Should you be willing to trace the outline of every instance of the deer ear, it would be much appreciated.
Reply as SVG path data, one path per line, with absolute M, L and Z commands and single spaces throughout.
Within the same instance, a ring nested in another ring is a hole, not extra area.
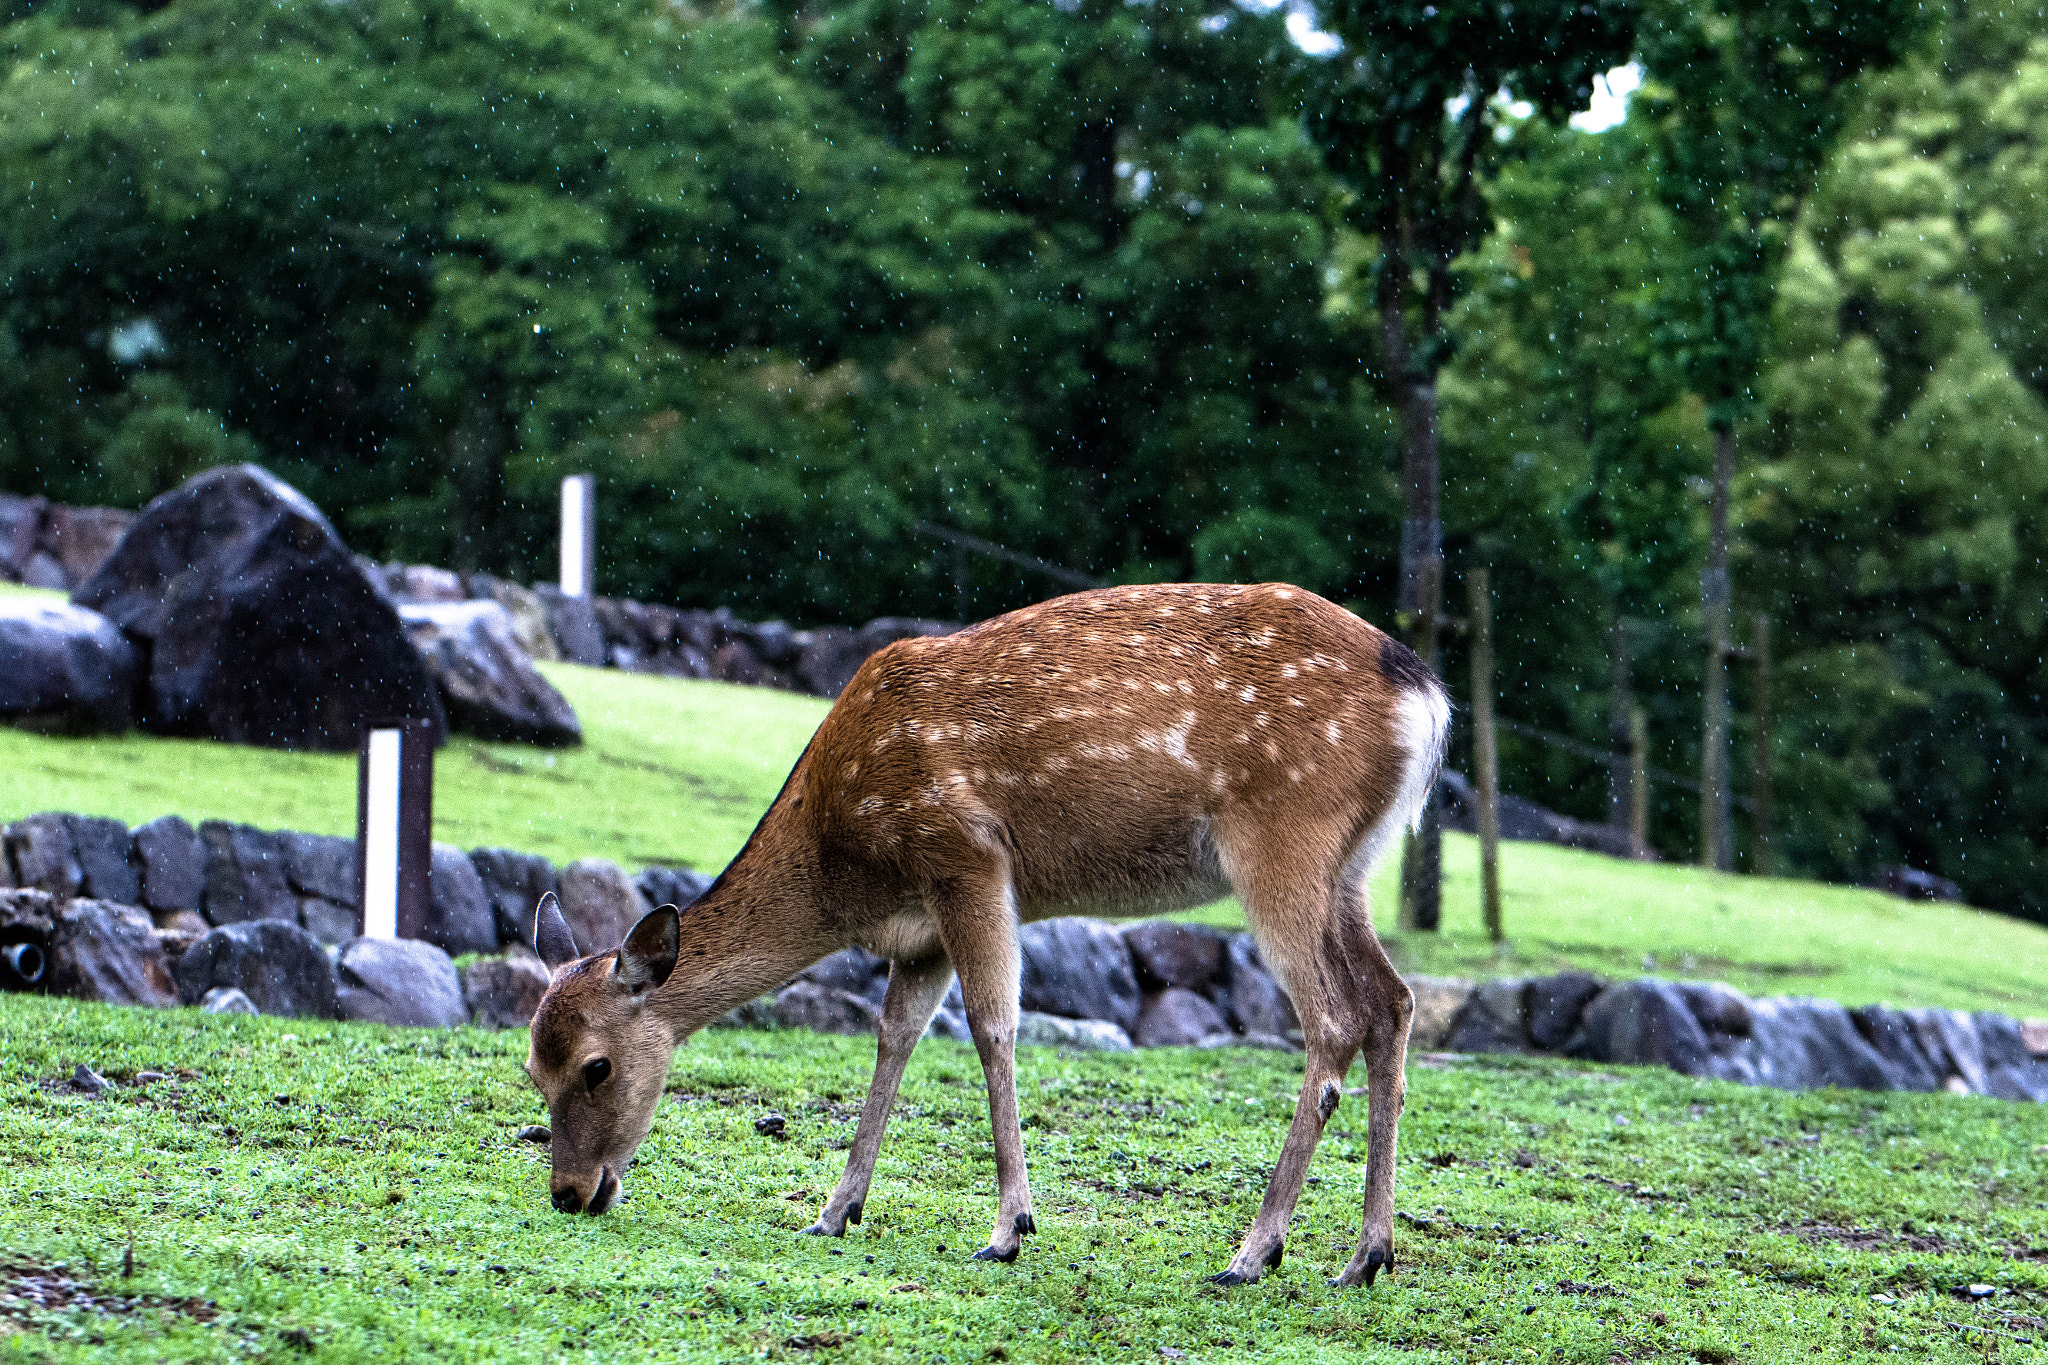
M 643 917 L 628 934 L 618 953 L 618 972 L 621 980 L 633 993 L 662 985 L 674 971 L 679 951 L 679 913 L 673 905 L 664 905 Z
M 536 909 L 534 939 L 535 951 L 551 969 L 558 967 L 581 956 L 572 932 L 561 912 L 559 901 L 554 892 L 548 892 L 541 899 Z

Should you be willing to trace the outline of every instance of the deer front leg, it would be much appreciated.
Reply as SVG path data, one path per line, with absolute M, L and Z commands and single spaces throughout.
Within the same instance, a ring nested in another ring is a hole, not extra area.
M 995 875 L 957 880 L 932 897 L 933 912 L 960 979 L 967 1019 L 984 1071 L 988 1095 L 998 1181 L 998 1210 L 989 1242 L 973 1258 L 1012 1262 L 1021 1250 L 1021 1236 L 1035 1231 L 1017 1104 L 1014 1074 L 1014 1049 L 1018 1022 L 1021 960 L 1008 877 Z
M 914 963 L 893 962 L 878 1032 L 876 1067 L 843 1176 L 814 1224 L 802 1230 L 805 1235 L 843 1236 L 848 1223 L 859 1223 L 887 1123 L 908 1060 L 943 999 L 953 979 L 952 963 L 943 952 Z

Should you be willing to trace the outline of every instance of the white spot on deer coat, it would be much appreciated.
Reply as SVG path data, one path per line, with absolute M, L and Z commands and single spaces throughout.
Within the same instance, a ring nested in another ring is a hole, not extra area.
M 1326 723 L 1325 732 L 1327 742 L 1333 746 L 1339 746 L 1342 732 L 1339 724 L 1333 720 Z

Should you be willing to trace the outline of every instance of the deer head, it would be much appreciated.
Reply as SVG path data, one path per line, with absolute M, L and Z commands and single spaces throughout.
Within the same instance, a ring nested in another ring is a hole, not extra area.
M 674 972 L 679 948 L 679 912 L 666 905 L 644 916 L 616 950 L 582 957 L 553 893 L 547 894 L 537 908 L 534 947 L 555 975 L 532 1021 L 530 1054 L 524 1069 L 547 1101 L 552 1135 L 551 1201 L 560 1212 L 601 1214 L 617 1202 L 626 1170 L 651 1127 L 679 1037 L 651 1002 L 654 992 Z

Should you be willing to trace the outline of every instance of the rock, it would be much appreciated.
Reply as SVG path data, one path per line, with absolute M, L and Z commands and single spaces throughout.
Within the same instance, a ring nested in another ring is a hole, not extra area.
M 798 656 L 793 670 L 804 691 L 820 697 L 837 698 L 871 652 L 855 631 L 841 627 L 824 627 L 808 633 L 809 639 Z
M 214 987 L 234 987 L 244 992 L 261 1013 L 296 1017 L 337 1018 L 337 982 L 335 968 L 319 943 L 299 925 L 275 919 L 261 919 L 215 928 L 179 958 L 172 969 L 182 999 L 188 1004 L 199 1003 Z
M 468 1022 L 470 1017 L 456 969 L 447 954 L 431 944 L 419 941 L 358 938 L 349 943 L 339 956 L 337 1003 L 341 1018 L 410 1027 L 453 1027 Z
M 154 922 L 139 908 L 98 900 L 76 899 L 55 908 L 48 950 L 48 965 L 42 988 L 52 993 L 111 1004 L 169 1007 L 180 1001 Z
M 0 837 L 17 886 L 45 891 L 60 898 L 75 895 L 83 884 L 83 874 L 65 817 L 58 813 L 42 813 L 25 817 L 8 826 Z
M 626 933 L 650 908 L 619 867 L 605 859 L 581 859 L 560 870 L 558 891 L 563 913 L 582 953 L 589 954 L 607 951 L 621 944 Z
M 41 497 L 23 497 L 0 493 L 0 580 L 21 582 L 30 562 L 38 553 L 38 544 L 49 507 L 48 499 Z
M 1157 991 L 1171 986 L 1197 992 L 1221 975 L 1226 935 L 1207 927 L 1155 920 L 1122 930 L 1141 988 Z
M 2048 1020 L 2029 1018 L 2020 1021 L 2020 1029 L 2024 1045 L 2031 1054 L 2037 1058 L 2048 1056 Z
M 931 636 L 947 636 L 958 632 L 964 627 L 958 623 L 919 618 L 897 617 L 882 617 L 867 622 L 857 633 L 861 645 L 871 654 L 900 639 Z
M 460 575 L 450 570 L 424 565 L 405 565 L 400 568 L 394 589 L 402 600 L 421 603 L 460 603 L 469 595 Z
M 1732 987 L 1722 982 L 1689 981 L 1677 983 L 1678 990 L 1687 1007 L 1711 1038 L 1717 1035 L 1731 1039 L 1744 1039 L 1752 1036 L 1754 1023 L 1749 999 Z
M 539 596 L 529 589 L 485 574 L 472 574 L 466 581 L 469 597 L 474 600 L 495 602 L 506 610 L 514 639 L 522 652 L 537 661 L 559 661 L 560 653 L 549 624 L 546 610 Z
M 1528 982 L 1520 979 L 1502 979 L 1480 982 L 1453 1021 L 1444 1045 L 1447 1051 L 1466 1053 L 1522 1053 L 1529 1049 L 1523 1011 Z
M 275 836 L 282 851 L 286 881 L 299 895 L 316 897 L 354 910 L 357 900 L 357 849 L 355 839 L 341 836 L 321 836 L 286 831 Z
M 252 464 L 211 469 L 150 503 L 101 569 L 73 593 L 74 604 L 97 610 L 149 647 L 145 723 L 155 730 L 291 749 L 354 750 L 365 721 L 398 717 L 426 719 L 438 741 L 446 725 L 427 667 L 405 636 L 391 601 L 348 553 L 323 515 L 297 491 Z
M 775 1013 L 777 1022 L 784 1027 L 808 1029 L 815 1032 L 851 1035 L 870 1034 L 876 1031 L 880 1013 L 876 1005 L 852 992 L 801 979 L 776 994 Z
M 216 987 L 207 991 L 198 1004 L 202 1011 L 211 1014 L 238 1015 L 255 1015 L 259 1012 L 244 991 L 231 987 Z
M 1414 1010 L 1408 1047 L 1420 1051 L 1437 1051 L 1445 1048 L 1454 1021 L 1474 991 L 1473 984 L 1469 980 L 1416 975 L 1404 978 L 1414 995 Z
M 1030 1011 L 1020 1013 L 1016 1042 L 1018 1046 L 1051 1047 L 1083 1051 L 1122 1052 L 1132 1050 L 1133 1045 L 1126 1031 L 1107 1021 L 1072 1018 Z
M 201 908 L 205 883 L 206 846 L 197 833 L 182 817 L 168 814 L 135 829 L 131 838 L 139 870 L 141 903 L 159 914 L 181 911 L 198 912 Z
M 140 902 L 140 876 L 133 860 L 132 839 L 126 826 L 118 820 L 67 814 L 64 819 L 82 873 L 81 894 L 90 897 L 132 907 Z
M 736 684 L 771 687 L 784 690 L 795 690 L 790 676 L 770 666 L 744 641 L 733 640 L 720 647 L 712 657 L 711 676 L 719 680 Z
M 1845 1007 L 1837 1002 L 1802 998 L 1778 998 L 1750 1002 L 1752 1043 L 1719 1072 L 1740 1081 L 1791 1090 L 1833 1087 L 1872 1090 L 1899 1089 L 1904 1077 L 1863 1038 Z
M 1586 1006 L 1579 1029 L 1564 1049 L 1569 1055 L 1618 1064 L 1664 1065 L 1688 1075 L 1714 1075 L 1713 1053 L 1704 1030 L 1687 1007 L 1681 993 L 1670 983 L 1650 977 L 1607 986 Z
M 554 747 L 573 746 L 582 743 L 580 724 L 570 703 L 535 668 L 516 640 L 508 612 L 495 602 L 406 603 L 399 610 L 409 638 L 420 651 L 440 690 L 443 705 L 453 730 L 486 739 Z
M 564 596 L 555 584 L 539 584 L 533 589 L 542 605 L 560 659 L 567 662 L 600 667 L 605 661 L 605 640 L 594 609 L 588 598 Z
M 729 1011 L 711 1024 L 712 1028 L 773 1029 L 779 1027 L 775 1009 L 775 996 L 760 997 L 742 1004 Z
M 500 944 L 495 913 L 479 873 L 469 857 L 453 845 L 435 844 L 430 858 L 430 911 L 418 937 L 453 956 L 495 952 Z
M 650 906 L 673 905 L 679 909 L 686 908 L 706 892 L 715 880 L 712 876 L 694 870 L 649 865 L 636 880 L 635 884 Z
M 136 520 L 136 513 L 108 507 L 77 507 L 52 505 L 47 514 L 44 533 L 44 549 L 61 565 L 67 585 L 83 583 L 93 576 L 111 555 Z
M 1628 832 L 1624 827 L 1579 820 L 1559 814 L 1526 799 L 1503 793 L 1496 802 L 1501 839 L 1544 842 L 1627 858 L 1633 857 Z M 1477 795 L 1468 778 L 1448 768 L 1441 774 L 1437 796 L 1443 829 L 1467 833 L 1477 833 Z M 1656 861 L 1655 853 L 1645 853 L 1645 860 Z
M 942 1007 L 928 1024 L 924 1037 L 971 1043 L 972 1034 L 963 1011 Z
M 463 1000 L 473 1022 L 487 1028 L 514 1028 L 528 1025 L 550 980 L 550 973 L 536 957 L 514 954 L 473 964 L 461 974 Z
M 1914 1009 L 1900 1012 L 1912 1023 L 1916 1039 L 1930 1062 L 1943 1078 L 1958 1077 L 1972 1094 L 1988 1094 L 1983 1047 L 1972 1016 L 1961 1011 L 1933 1009 Z
M 551 862 L 540 856 L 489 848 L 474 850 L 470 855 L 494 914 L 500 944 L 532 946 L 535 912 L 541 898 L 558 889 L 558 880 Z
M 293 892 L 286 875 L 285 846 L 280 836 L 248 826 L 206 820 L 198 831 L 206 848 L 205 885 L 202 913 L 215 926 L 275 919 L 296 924 L 300 916 L 299 896 Z
M 1973 1015 L 1982 1048 L 1985 1067 L 1985 1093 L 2002 1099 L 2036 1101 L 2048 1098 L 2048 1066 L 2037 1060 L 2026 1042 L 2020 1022 L 2002 1014 L 1979 1012 Z
M 298 923 L 324 945 L 338 947 L 358 936 L 362 931 L 361 915 L 355 907 L 330 901 L 320 897 L 301 897 L 299 901 Z
M 1576 1031 L 1585 1007 L 1606 985 L 1601 979 L 1588 973 L 1568 971 L 1548 976 L 1529 979 L 1525 985 L 1521 1013 L 1529 1042 L 1540 1051 L 1553 1052 L 1561 1049 Z
M 1263 1034 L 1284 1038 L 1301 1028 L 1290 1000 L 1281 986 L 1263 966 L 1255 940 L 1248 932 L 1231 936 L 1226 946 L 1224 971 L 1229 989 L 1230 1014 L 1233 1025 L 1245 1034 Z
M 0 598 L 0 721 L 58 733 L 121 733 L 133 723 L 142 659 L 132 643 L 108 620 L 96 612 L 69 604 L 8 595 Z
M 1194 1046 L 1213 1036 L 1231 1036 L 1230 1025 L 1221 1012 L 1206 999 L 1185 987 L 1172 986 L 1145 997 L 1135 1028 L 1129 1037 L 1139 1047 Z
M 787 669 L 799 659 L 805 641 L 803 636 L 784 621 L 772 620 L 755 623 L 731 619 L 727 625 L 729 639 L 746 645 L 761 662 L 774 669 Z
M 1956 882 L 1927 871 L 1900 864 L 1882 868 L 1871 884 L 1876 889 L 1907 900 L 1956 902 L 1962 900 L 1962 890 Z
M 1024 925 L 1019 932 L 1022 961 L 1021 1003 L 1024 1010 L 1078 1019 L 1095 1019 L 1112 1023 L 1127 1034 L 1136 1024 L 1142 1001 L 1129 950 L 1117 930 L 1104 921 L 1064 916 Z
M 154 912 L 152 917 L 162 938 L 186 940 L 176 949 L 180 953 L 212 928 L 196 911 L 181 909 L 175 910 Z M 172 951 L 167 943 L 166 952 Z
M 890 966 L 888 961 L 858 947 L 850 947 L 825 957 L 801 974 L 799 979 L 869 998 L 879 979 L 885 991 Z
M 1851 1020 L 1860 1035 L 1891 1068 L 1898 1088 L 1920 1092 L 1933 1092 L 1941 1089 L 1948 1073 L 1945 1058 L 1939 1062 L 1928 1055 L 1910 1017 L 1905 1013 L 1878 1004 L 1849 1012 Z

